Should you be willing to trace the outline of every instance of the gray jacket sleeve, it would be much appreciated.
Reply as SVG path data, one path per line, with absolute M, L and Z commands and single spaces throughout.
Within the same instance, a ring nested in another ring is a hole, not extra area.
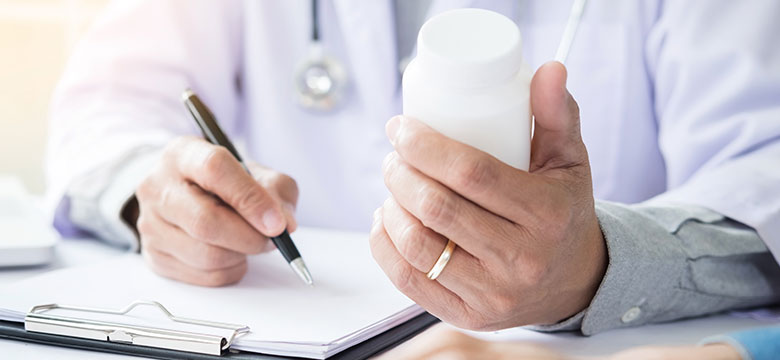
M 605 330 L 675 320 L 728 310 L 769 304 L 780 300 L 780 268 L 755 230 L 707 209 L 695 206 L 671 204 L 651 204 L 629 205 L 597 201 L 596 211 L 607 244 L 609 263 L 604 277 L 589 307 L 576 315 L 557 324 L 531 327 L 541 331 L 580 330 L 585 335 L 591 335 Z

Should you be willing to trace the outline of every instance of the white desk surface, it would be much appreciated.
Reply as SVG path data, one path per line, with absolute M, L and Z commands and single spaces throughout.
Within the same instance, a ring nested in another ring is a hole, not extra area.
M 675 323 L 652 325 L 638 328 L 610 331 L 590 337 L 584 337 L 574 334 L 554 334 L 538 333 L 521 329 L 508 330 L 496 333 L 482 333 L 476 335 L 489 339 L 509 341 L 530 341 L 548 346 L 568 354 L 585 355 L 600 355 L 609 354 L 627 348 L 642 345 L 655 344 L 674 345 L 695 343 L 707 336 L 754 327 L 771 325 L 771 322 L 724 315 L 690 320 Z M 64 239 L 57 246 L 55 261 L 50 265 L 44 267 L 26 268 L 0 268 L 0 285 L 24 279 L 42 273 L 62 268 L 88 264 L 121 254 L 120 250 L 109 247 L 91 239 Z M 18 359 L 29 358 L 31 354 L 36 358 L 81 359 L 129 359 L 133 357 L 55 347 L 0 339 L 0 353 L 3 359 Z
M 96 262 L 124 253 L 121 250 L 107 246 L 93 239 L 64 239 L 58 243 L 56 249 L 55 260 L 47 266 L 37 267 L 0 268 L 0 286 L 50 271 L 68 267 L 72 267 Z M 133 357 L 63 348 L 9 340 L 0 339 L 0 352 L 2 358 L 11 360 L 30 358 L 43 359 L 89 359 L 93 358 L 106 359 L 129 359 Z

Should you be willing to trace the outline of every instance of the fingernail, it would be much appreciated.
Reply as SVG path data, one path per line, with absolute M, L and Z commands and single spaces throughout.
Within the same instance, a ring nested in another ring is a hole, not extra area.
M 266 231 L 272 231 L 279 230 L 283 226 L 282 221 L 282 216 L 274 209 L 267 209 L 263 215 L 262 219 L 263 223 L 266 228 Z M 279 235 L 277 234 L 265 234 L 268 235 Z
M 386 127 L 386 133 L 391 143 L 391 144 L 395 145 L 397 140 L 400 127 L 400 116 L 394 116 L 387 122 Z

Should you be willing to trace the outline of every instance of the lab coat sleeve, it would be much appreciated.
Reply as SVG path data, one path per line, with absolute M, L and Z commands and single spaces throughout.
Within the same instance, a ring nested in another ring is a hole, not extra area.
M 692 1 L 663 1 L 660 17 L 648 36 L 646 47 L 647 66 L 655 88 L 655 109 L 658 122 L 658 141 L 666 164 L 668 192 L 658 196 L 659 200 L 697 205 L 711 209 L 754 228 L 772 251 L 776 259 L 780 259 L 780 49 L 778 45 L 780 2 L 769 0 L 736 1 L 722 0 L 696 0 Z
M 648 75 L 653 81 L 659 145 L 666 165 L 668 191 L 640 205 L 624 205 L 598 201 L 596 209 L 609 252 L 609 264 L 602 282 L 589 308 L 562 323 L 538 328 L 542 330 L 580 330 L 587 335 L 610 329 L 678 319 L 732 309 L 773 303 L 780 299 L 780 270 L 775 260 L 780 258 L 780 100 L 780 49 L 778 45 L 780 1 L 763 1 L 694 0 L 690 1 L 662 1 L 660 15 L 648 34 L 645 51 Z
M 139 147 L 100 167 L 83 176 L 78 177 L 69 185 L 63 200 L 58 207 L 57 221 L 64 221 L 65 225 L 55 222 L 55 226 L 67 235 L 81 235 L 67 233 L 68 229 L 75 228 L 115 246 L 128 248 L 132 251 L 137 251 L 140 244 L 135 226 L 127 223 L 121 213 L 133 196 L 136 187 L 150 172 L 160 157 L 161 149 Z
M 607 246 L 609 262 L 605 275 L 589 307 L 571 318 L 554 325 L 532 327 L 542 331 L 580 330 L 583 334 L 590 335 L 611 329 L 668 321 L 707 314 L 725 310 L 770 304 L 780 300 L 780 269 L 765 245 L 753 229 L 703 207 L 653 201 L 641 204 L 629 205 L 598 201 L 596 207 L 597 214 Z
M 81 220 L 93 217 L 110 217 L 101 223 L 118 224 L 119 209 L 106 209 L 107 204 L 124 204 L 118 194 L 131 195 L 149 167 L 139 165 L 137 154 L 149 154 L 161 148 L 175 136 L 197 133 L 197 129 L 185 113 L 180 97 L 184 89 L 192 87 L 209 105 L 228 133 L 235 132 L 240 125 L 238 121 L 239 101 L 237 81 L 241 72 L 242 46 L 242 19 L 239 1 L 128 0 L 112 2 L 76 47 L 53 96 L 46 169 L 48 182 L 46 202 L 54 217 L 55 226 L 64 234 L 76 234 L 80 229 L 100 234 L 102 230 L 72 222 L 71 212 L 78 213 Z M 78 199 L 68 197 L 71 192 L 78 193 Z

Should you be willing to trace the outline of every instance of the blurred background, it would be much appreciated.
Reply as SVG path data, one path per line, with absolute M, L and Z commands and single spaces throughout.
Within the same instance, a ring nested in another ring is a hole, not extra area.
M 0 0 L 0 177 L 16 176 L 21 179 L 29 191 L 35 194 L 42 194 L 45 187 L 45 180 L 43 171 L 49 103 L 52 92 L 63 70 L 72 48 L 108 0 Z

